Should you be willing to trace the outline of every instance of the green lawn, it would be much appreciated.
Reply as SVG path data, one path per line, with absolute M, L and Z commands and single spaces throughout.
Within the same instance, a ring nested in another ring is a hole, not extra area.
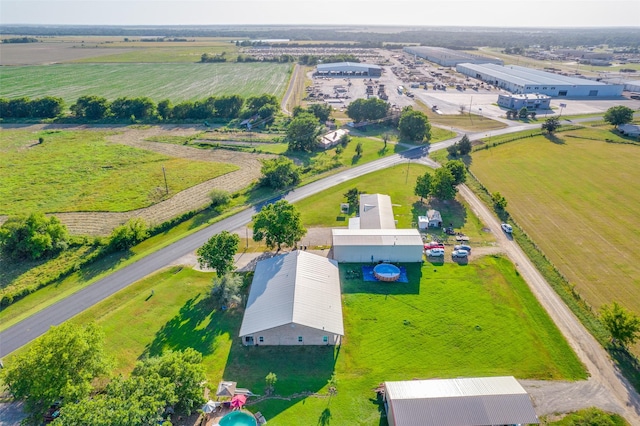
M 218 312 L 206 298 L 212 274 L 174 267 L 133 285 L 75 318 L 77 322 L 96 320 L 105 329 L 108 352 L 115 358 L 115 373 L 127 373 L 141 354 L 191 347 L 203 353 L 207 378 L 213 388 L 221 378 L 233 380 L 259 394 L 264 393 L 264 378 L 269 371 L 277 374 L 276 393 L 286 396 L 301 392 L 319 392 L 319 396 L 294 398 L 290 401 L 270 400 L 251 407 L 253 411 L 261 411 L 273 425 L 315 424 L 323 415 L 336 424 L 382 424 L 373 389 L 382 381 L 421 378 L 497 375 L 514 375 L 519 378 L 558 379 L 570 380 L 583 379 L 587 376 L 578 360 L 510 262 L 500 257 L 485 257 L 464 267 L 449 262 L 439 266 L 408 265 L 410 284 L 366 283 L 345 277 L 345 271 L 356 265 L 342 265 L 343 305 L 346 335 L 342 347 L 243 347 L 237 337 L 242 315 L 241 310 Z M 338 381 L 338 394 L 330 399 L 326 394 L 326 384 L 334 370 Z
M 3 136 L 0 142 L 0 200 L 0 214 L 17 214 L 34 211 L 53 212 L 80 211 L 127 211 L 149 206 L 166 198 L 163 166 L 166 172 L 170 196 L 194 185 L 238 169 L 236 165 L 173 158 L 148 151 L 108 142 L 105 137 L 110 133 L 101 131 L 51 131 L 31 132 L 19 130 L 3 130 Z M 44 138 L 44 144 L 37 144 L 39 136 Z
M 119 97 L 148 97 L 157 102 L 163 99 L 169 99 L 174 103 L 186 100 L 200 100 L 209 96 L 230 95 L 239 95 L 246 97 L 269 93 L 280 97 L 284 95 L 289 79 L 291 64 L 263 63 L 211 63 L 207 64 L 169 63 L 156 64 L 132 63 L 105 63 L 103 64 L 62 64 L 56 65 L 3 67 L 0 71 L 0 96 L 10 98 L 25 96 L 32 98 L 38 98 L 46 95 L 62 97 L 69 106 L 82 95 L 97 95 L 112 100 Z
M 139 43 L 119 43 L 116 47 L 135 47 L 135 50 L 129 52 L 113 54 L 107 54 L 100 56 L 75 60 L 74 63 L 172 63 L 185 62 L 194 63 L 200 61 L 202 54 L 206 53 L 213 54 L 221 54 L 225 52 L 228 60 L 235 60 L 238 50 L 235 45 L 227 42 L 211 43 L 202 43 L 202 45 L 192 45 L 198 43 L 171 43 L 171 46 L 163 46 L 169 43 L 157 43 L 141 42 Z M 150 48 L 148 44 L 155 44 Z
M 508 211 L 530 236 L 550 260 L 588 302 L 595 308 L 615 300 L 636 314 L 640 313 L 640 265 L 632 248 L 640 243 L 640 210 L 640 170 L 637 166 L 640 150 L 638 145 L 603 142 L 605 139 L 621 142 L 629 142 L 608 129 L 587 128 L 558 133 L 554 138 L 538 136 L 507 143 L 491 149 L 473 152 L 471 169 L 490 192 L 499 191 L 508 201 Z M 640 346 L 636 345 L 635 352 L 640 353 Z

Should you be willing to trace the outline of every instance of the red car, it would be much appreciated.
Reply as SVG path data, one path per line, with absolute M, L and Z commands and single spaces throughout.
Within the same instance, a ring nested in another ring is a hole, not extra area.
M 428 243 L 424 245 L 424 250 L 429 250 L 435 248 L 440 248 L 444 249 L 444 244 L 437 242 L 431 241 L 433 242 Z

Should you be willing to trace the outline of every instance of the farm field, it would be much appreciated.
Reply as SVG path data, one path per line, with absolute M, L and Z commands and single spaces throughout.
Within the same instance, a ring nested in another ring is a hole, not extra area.
M 640 243 L 640 229 L 637 224 L 640 219 L 640 173 L 637 162 L 640 146 L 631 144 L 607 143 L 603 140 L 625 141 L 607 129 L 585 128 L 558 133 L 552 141 L 542 135 L 523 139 L 486 150 L 480 150 L 472 154 L 471 170 L 491 192 L 499 191 L 508 201 L 508 211 L 536 243 L 550 260 L 577 289 L 584 299 L 596 309 L 615 300 L 636 314 L 640 313 L 640 268 L 633 247 Z M 640 353 L 640 346 L 636 345 L 633 352 Z
M 435 267 L 408 265 L 410 283 L 393 286 L 345 278 L 347 269 L 357 265 L 341 265 L 341 273 L 346 337 L 341 348 L 323 347 L 243 347 L 237 338 L 243 310 L 239 308 L 223 312 L 216 310 L 207 297 L 213 275 L 176 266 L 139 282 L 77 317 L 72 321 L 83 322 L 94 320 L 105 330 L 108 352 L 115 357 L 115 373 L 128 373 L 139 356 L 146 353 L 157 354 L 163 350 L 193 347 L 203 353 L 208 383 L 214 389 L 219 379 L 233 380 L 259 394 L 264 394 L 264 378 L 269 371 L 277 374 L 276 394 L 286 396 L 305 391 L 316 392 L 321 396 L 293 398 L 289 401 L 269 400 L 250 407 L 252 411 L 261 411 L 272 425 L 314 424 L 328 413 L 335 424 L 383 425 L 373 389 L 382 381 L 418 378 L 496 375 L 514 375 L 519 378 L 534 378 L 575 380 L 585 378 L 586 374 L 578 360 L 521 278 L 516 275 L 510 262 L 500 257 L 486 257 L 465 267 L 449 264 Z M 338 394 L 330 399 L 326 393 L 327 381 L 335 371 L 338 383 Z
M 61 97 L 70 106 L 82 95 L 95 95 L 104 97 L 111 101 L 119 97 L 135 97 L 146 96 L 157 102 L 164 99 L 169 99 L 174 103 L 187 100 L 200 100 L 209 96 L 230 95 L 236 94 L 246 97 L 268 93 L 281 97 L 285 92 L 289 78 L 290 64 L 259 63 L 218 63 L 198 64 L 174 63 L 152 64 L 128 63 L 106 63 L 102 64 L 65 64 L 42 66 L 7 67 L 0 70 L 0 96 L 10 98 L 23 97 L 38 98 L 46 95 Z
M 154 43 L 142 42 L 137 43 L 123 43 L 118 46 L 126 47 L 136 45 L 133 49 L 123 52 L 116 52 L 95 56 L 78 59 L 73 61 L 77 63 L 179 63 L 183 62 L 192 63 L 200 62 L 201 57 L 203 53 L 216 54 L 220 54 L 225 53 L 229 60 L 235 60 L 238 50 L 234 44 L 226 43 L 195 45 L 191 43 L 157 43 L 155 47 L 146 46 Z
M 192 161 L 181 158 L 175 158 L 136 148 L 108 142 L 105 137 L 115 132 L 103 131 L 71 131 L 53 130 L 37 132 L 4 129 L 0 147 L 0 179 L 3 183 L 0 189 L 0 214 L 18 214 L 28 212 L 108 211 L 119 212 L 137 209 L 159 202 L 166 196 L 163 169 L 166 170 L 169 196 L 197 184 L 231 172 L 240 168 L 232 164 Z M 38 137 L 44 138 L 44 144 L 38 144 Z

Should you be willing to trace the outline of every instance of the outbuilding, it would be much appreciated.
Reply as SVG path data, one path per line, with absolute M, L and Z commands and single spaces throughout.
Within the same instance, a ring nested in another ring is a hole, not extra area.
M 324 77 L 375 77 L 373 78 L 381 77 L 382 73 L 382 67 L 372 64 L 352 62 L 340 62 L 338 63 L 334 63 L 318 64 L 316 68 L 316 75 Z
M 250 290 L 239 335 L 244 345 L 338 345 L 344 333 L 338 265 L 336 261 L 300 250 L 258 262 Z
M 387 415 L 387 420 L 390 426 L 477 426 L 539 424 L 530 396 L 513 376 L 500 377 L 421 380 L 384 382 L 384 404 Z
M 418 229 L 332 229 L 333 247 L 333 257 L 337 262 L 354 263 L 384 262 L 405 263 L 414 263 L 423 261 L 423 242 Z

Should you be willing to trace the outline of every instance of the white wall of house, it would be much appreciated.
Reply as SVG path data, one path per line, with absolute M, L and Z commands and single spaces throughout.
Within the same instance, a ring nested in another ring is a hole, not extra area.
M 372 246 L 360 245 L 333 245 L 333 258 L 341 263 L 366 263 L 373 262 L 385 261 L 407 263 L 421 262 L 423 259 L 423 244 L 407 246 L 393 245 L 387 245 L 383 246 L 379 245 Z
M 336 334 L 298 324 L 291 323 L 285 325 L 247 335 L 240 336 L 243 345 L 299 346 L 306 345 L 336 345 L 340 344 L 341 336 Z M 247 341 L 247 337 L 252 338 Z

